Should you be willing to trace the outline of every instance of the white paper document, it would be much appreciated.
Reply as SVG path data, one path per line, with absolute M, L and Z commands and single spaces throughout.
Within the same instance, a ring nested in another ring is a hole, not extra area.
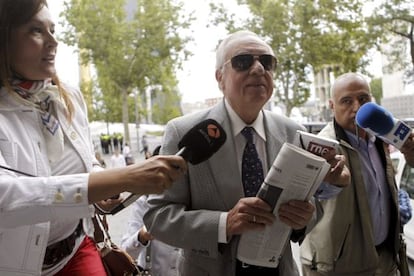
M 276 217 L 276 221 L 270 226 L 266 226 L 265 230 L 247 232 L 241 235 L 237 252 L 237 258 L 241 261 L 253 265 L 269 267 L 277 267 L 281 256 L 287 243 L 290 241 L 291 228 L 279 220 L 277 212 L 280 205 L 294 199 L 299 200 L 308 200 L 311 198 L 330 169 L 330 165 L 323 158 L 309 152 L 292 144 L 284 143 L 271 168 L 266 176 L 257 196 L 261 198 L 273 207 L 273 212 Z

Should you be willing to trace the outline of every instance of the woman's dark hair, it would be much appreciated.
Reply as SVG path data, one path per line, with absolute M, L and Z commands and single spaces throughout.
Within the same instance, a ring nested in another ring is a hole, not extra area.
M 1 0 L 0 3 L 0 84 L 8 86 L 8 81 L 12 76 L 12 72 L 10 62 L 10 37 L 12 30 L 30 21 L 33 16 L 37 14 L 43 6 L 47 6 L 46 0 Z
M 13 90 L 11 88 L 10 80 L 13 76 L 10 58 L 10 38 L 13 30 L 25 24 L 31 20 L 44 6 L 48 7 L 46 0 L 0 0 L 0 88 L 4 85 L 9 91 Z M 69 98 L 68 94 L 61 84 L 57 76 L 53 76 L 52 80 L 58 87 L 60 94 L 64 101 L 67 108 L 67 115 L 70 120 L 74 111 L 73 103 Z

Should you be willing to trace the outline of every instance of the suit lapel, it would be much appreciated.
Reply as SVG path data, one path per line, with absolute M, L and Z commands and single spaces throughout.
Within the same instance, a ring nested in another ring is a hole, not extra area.
M 234 140 L 232 129 L 228 115 L 223 102 L 214 108 L 209 115 L 210 118 L 214 119 L 221 124 L 226 133 L 226 141 L 219 151 L 212 156 L 208 161 L 212 174 L 215 179 L 214 183 L 217 185 L 217 189 L 220 197 L 227 210 L 231 209 L 244 194 L 242 183 L 240 170 L 238 167 L 238 163 L 236 160 L 236 156 Z
M 268 169 L 269 171 L 271 167 L 284 142 L 285 142 L 283 136 L 281 135 L 281 131 L 275 119 L 274 119 L 265 112 L 263 110 L 264 116 L 264 125 L 266 133 L 266 149 Z

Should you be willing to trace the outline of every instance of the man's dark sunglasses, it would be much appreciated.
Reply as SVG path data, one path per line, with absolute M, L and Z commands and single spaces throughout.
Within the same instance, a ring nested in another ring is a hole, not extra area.
M 242 55 L 237 55 L 233 57 L 225 63 L 231 62 L 232 68 L 237 71 L 245 71 L 249 69 L 257 58 L 259 61 L 266 71 L 273 71 L 276 69 L 277 65 L 277 59 L 273 56 L 269 54 L 258 55 L 246 54 L 240 54 Z

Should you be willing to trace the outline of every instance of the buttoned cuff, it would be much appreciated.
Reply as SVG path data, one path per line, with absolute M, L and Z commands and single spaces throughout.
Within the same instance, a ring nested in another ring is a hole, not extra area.
M 228 213 L 226 212 L 222 212 L 220 215 L 218 229 L 218 242 L 221 243 L 225 243 L 227 244 L 229 240 L 227 238 L 226 228 L 227 224 L 227 217 Z

